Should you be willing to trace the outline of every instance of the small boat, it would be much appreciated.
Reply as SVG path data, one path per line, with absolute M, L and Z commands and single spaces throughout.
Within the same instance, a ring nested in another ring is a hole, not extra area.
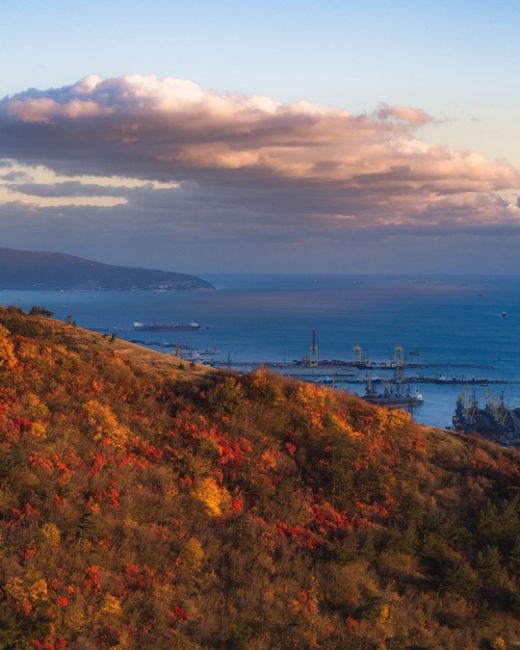
M 313 380 L 313 383 L 323 385 L 333 385 L 335 381 L 333 377 L 327 376 L 323 376 Z
M 501 318 L 507 318 L 508 314 L 506 313 L 508 312 L 502 311 L 500 315 Z
M 202 356 L 217 356 L 220 354 L 220 350 L 216 348 L 204 348 L 206 349 L 202 349 L 198 350 L 199 355 Z

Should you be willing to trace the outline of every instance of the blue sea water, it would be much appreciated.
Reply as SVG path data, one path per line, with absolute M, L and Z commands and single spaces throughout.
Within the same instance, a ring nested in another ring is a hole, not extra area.
M 438 367 L 406 372 L 418 374 L 508 379 L 514 382 L 503 386 L 475 387 L 476 396 L 484 401 L 486 391 L 501 392 L 512 406 L 520 406 L 520 368 L 520 277 L 438 277 L 293 275 L 216 275 L 204 276 L 215 284 L 217 291 L 173 292 L 124 291 L 120 292 L 77 291 L 54 292 L 0 291 L 0 305 L 14 304 L 26 310 L 33 305 L 43 305 L 54 311 L 57 318 L 65 319 L 70 315 L 81 327 L 116 330 L 119 337 L 157 343 L 178 343 L 198 349 L 219 348 L 219 360 L 237 362 L 288 362 L 308 354 L 312 329 L 316 328 L 321 359 L 352 359 L 352 347 L 358 343 L 371 361 L 391 360 L 396 343 L 403 345 L 408 361 L 436 363 Z M 413 412 L 418 421 L 438 426 L 449 426 L 460 386 L 420 384 L 425 402 Z M 193 320 L 203 325 L 197 332 L 135 332 L 132 328 L 133 321 L 186 322 Z M 343 385 L 339 387 L 362 393 L 363 385 Z M 482 365 L 488 368 L 459 367 L 455 364 Z M 421 356 L 408 356 L 413 350 Z M 163 347 L 166 354 L 172 349 Z

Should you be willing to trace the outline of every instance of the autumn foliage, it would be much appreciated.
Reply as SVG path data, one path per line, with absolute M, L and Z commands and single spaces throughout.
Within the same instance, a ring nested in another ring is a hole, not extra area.
M 133 350 L 94 335 L 88 338 L 77 328 L 10 308 L 0 311 L 0 649 L 245 649 L 451 649 L 512 648 L 520 633 L 520 486 L 519 453 L 470 438 L 417 426 L 406 413 L 372 407 L 351 396 L 309 384 L 274 377 L 264 370 L 242 377 L 228 373 L 178 374 L 172 365 L 159 369 L 137 361 Z

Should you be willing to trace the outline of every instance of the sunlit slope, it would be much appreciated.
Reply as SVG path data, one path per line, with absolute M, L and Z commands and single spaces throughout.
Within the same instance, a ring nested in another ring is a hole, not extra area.
M 245 377 L 182 366 L 181 361 L 49 319 L 25 316 L 14 310 L 0 310 L 0 648 L 242 648 L 246 649 L 299 648 L 513 648 L 519 633 L 520 593 L 519 452 L 413 424 L 405 413 L 375 408 L 340 392 L 271 376 L 262 370 Z

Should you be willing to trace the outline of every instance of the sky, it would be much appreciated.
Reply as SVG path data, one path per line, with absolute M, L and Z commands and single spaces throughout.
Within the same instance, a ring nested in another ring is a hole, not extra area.
M 409 0 L 242 2 L 115 1 L 2 0 L 0 27 L 4 54 L 0 59 L 0 246 L 66 252 L 108 262 L 197 273 L 232 272 L 518 273 L 520 234 L 520 84 L 516 83 L 520 61 L 520 3 L 515 1 Z

